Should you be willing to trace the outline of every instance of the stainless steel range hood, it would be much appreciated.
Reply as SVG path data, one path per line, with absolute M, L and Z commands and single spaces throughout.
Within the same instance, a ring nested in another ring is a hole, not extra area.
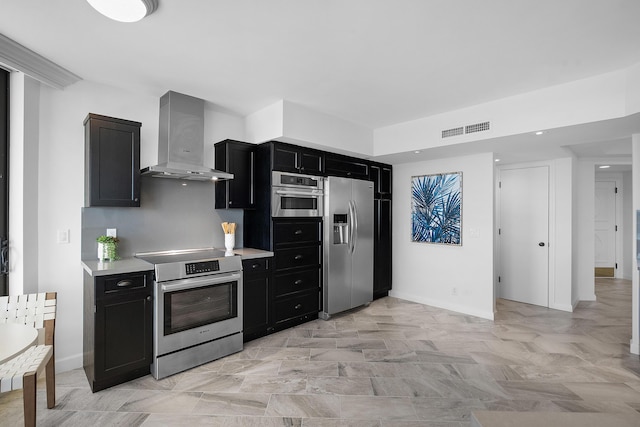
M 169 91 L 160 98 L 158 165 L 147 167 L 141 170 L 142 175 L 165 178 L 208 181 L 214 180 L 234 179 L 232 174 L 205 167 L 203 162 L 204 148 L 204 100 L 175 92 Z

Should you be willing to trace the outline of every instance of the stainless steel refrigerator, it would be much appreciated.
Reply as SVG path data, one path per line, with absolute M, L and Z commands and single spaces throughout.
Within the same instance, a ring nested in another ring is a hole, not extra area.
M 323 309 L 319 316 L 326 320 L 332 315 L 371 302 L 373 297 L 374 217 L 374 205 L 373 182 L 337 177 L 329 177 L 325 184 L 323 260 Z

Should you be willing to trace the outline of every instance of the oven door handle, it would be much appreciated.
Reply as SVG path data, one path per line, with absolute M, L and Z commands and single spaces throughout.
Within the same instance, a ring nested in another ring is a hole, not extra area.
M 287 195 L 302 196 L 313 197 L 322 196 L 323 192 L 322 191 L 314 190 L 306 192 L 305 191 L 285 190 L 276 190 L 276 194 L 279 195 Z
M 232 281 L 239 281 L 242 277 L 241 273 L 234 273 L 215 277 L 210 276 L 195 278 L 184 279 L 167 284 L 162 284 L 161 288 L 163 292 L 173 292 L 181 290 L 220 284 Z

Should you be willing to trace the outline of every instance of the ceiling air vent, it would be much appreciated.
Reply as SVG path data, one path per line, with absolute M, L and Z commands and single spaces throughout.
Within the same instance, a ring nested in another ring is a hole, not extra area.
M 458 128 L 454 128 L 442 131 L 442 138 L 452 137 L 455 136 L 462 135 L 465 128 L 461 127 L 456 127 Z
M 483 123 L 479 123 L 465 126 L 465 134 L 473 133 L 477 132 L 486 131 L 490 129 L 490 122 L 481 122 Z

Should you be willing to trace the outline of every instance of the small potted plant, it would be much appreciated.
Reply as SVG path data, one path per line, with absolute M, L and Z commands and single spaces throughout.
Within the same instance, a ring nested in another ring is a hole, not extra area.
M 103 235 L 97 238 L 98 246 L 98 259 L 101 261 L 107 260 L 112 261 L 118 259 L 116 251 L 118 241 L 120 240 L 116 237 Z

